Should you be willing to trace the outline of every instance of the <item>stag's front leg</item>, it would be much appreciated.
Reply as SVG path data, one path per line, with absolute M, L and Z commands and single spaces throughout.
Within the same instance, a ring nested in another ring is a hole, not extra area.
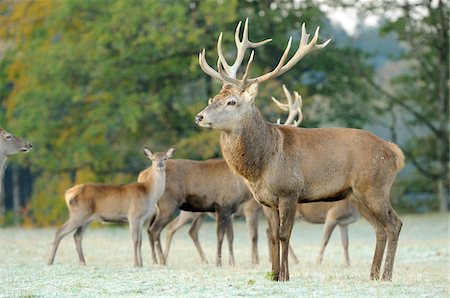
M 289 279 L 288 254 L 289 256 L 289 242 L 291 235 L 292 230 L 295 219 L 295 215 L 296 211 L 297 201 L 290 198 L 279 198 L 279 211 L 280 225 L 279 236 L 281 247 L 281 265 L 280 272 L 279 281 L 288 281 Z
M 279 228 L 280 226 L 279 213 L 277 209 L 273 209 L 269 207 L 264 206 L 263 209 L 265 215 L 268 222 L 268 228 L 269 226 L 268 232 L 269 240 L 268 238 L 269 244 L 269 252 L 271 256 L 272 268 L 272 280 L 277 281 L 279 280 L 280 266 L 280 261 L 279 238 Z

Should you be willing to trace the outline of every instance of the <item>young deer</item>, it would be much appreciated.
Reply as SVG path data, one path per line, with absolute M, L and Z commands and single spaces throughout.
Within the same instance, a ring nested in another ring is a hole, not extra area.
M 70 214 L 69 220 L 60 228 L 56 232 L 52 250 L 48 263 L 49 265 L 53 264 L 57 248 L 62 238 L 76 229 L 74 236 L 78 255 L 81 264 L 85 265 L 84 255 L 82 249 L 82 237 L 88 226 L 92 221 L 97 219 L 106 222 L 128 222 L 130 227 L 132 241 L 134 249 L 134 267 L 143 267 L 141 251 L 142 235 L 142 228 L 145 221 L 154 212 L 156 204 L 163 192 L 165 187 L 166 175 L 165 169 L 167 160 L 172 156 L 175 149 L 171 148 L 166 152 L 161 152 L 153 154 L 150 150 L 145 148 L 144 153 L 153 163 L 152 169 L 149 175 L 149 179 L 142 183 L 138 182 L 122 185 L 95 184 L 91 183 L 77 185 L 67 190 L 65 196 L 65 200 L 69 210 Z
M 240 22 L 236 31 L 237 58 L 232 66 L 228 65 L 222 53 L 220 34 L 217 50 L 219 55 L 218 72 L 207 64 L 204 49 L 199 56 L 200 66 L 205 73 L 222 81 L 224 85 L 208 106 L 196 116 L 196 123 L 201 126 L 221 130 L 220 143 L 224 158 L 232 170 L 242 177 L 254 196 L 263 206 L 264 212 L 269 223 L 272 262 L 273 280 L 289 281 L 288 260 L 289 241 L 295 217 L 297 204 L 325 201 L 336 201 L 348 198 L 375 229 L 377 241 L 370 275 L 371 279 L 378 279 L 382 260 L 387 241 L 387 253 L 382 280 L 391 280 L 394 261 L 398 238 L 402 224 L 390 203 L 389 193 L 395 177 L 404 165 L 404 156 L 399 147 L 363 130 L 343 128 L 326 128 L 308 129 L 272 124 L 265 122 L 254 102 L 258 92 L 258 85 L 287 71 L 309 52 L 325 47 L 328 42 L 317 46 L 318 28 L 311 42 L 303 24 L 299 47 L 295 54 L 286 62 L 292 39 L 290 39 L 280 61 L 273 71 L 250 80 L 249 73 L 255 52 L 252 52 L 241 81 L 236 78 L 237 71 L 244 57 L 245 50 L 263 45 L 271 40 L 254 43 L 248 41 L 248 21 L 245 22 L 243 40 L 239 40 Z
M 162 249 L 160 236 L 163 229 L 170 221 L 173 215 L 178 209 L 187 211 L 202 212 L 217 212 L 217 253 L 216 266 L 222 266 L 222 245 L 225 231 L 227 235 L 230 255 L 229 264 L 233 266 L 235 262 L 232 244 L 233 238 L 233 233 L 231 217 L 241 202 L 251 199 L 251 195 L 240 177 L 233 174 L 223 159 L 212 159 L 204 161 L 178 159 L 167 162 L 167 180 L 165 190 L 157 205 L 159 211 L 151 218 L 148 230 L 148 234 L 154 263 L 158 262 L 157 256 L 160 264 L 166 264 L 166 260 Z M 139 173 L 138 182 L 144 181 L 148 179 L 149 168 Z
M 8 156 L 16 154 L 20 152 L 29 152 L 32 148 L 32 144 L 28 142 L 13 135 L 0 127 L 0 195 L 2 192 L 3 180 L 3 176 Z

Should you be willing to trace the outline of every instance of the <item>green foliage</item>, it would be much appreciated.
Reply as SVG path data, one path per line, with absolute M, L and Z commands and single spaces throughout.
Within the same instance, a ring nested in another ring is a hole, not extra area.
M 14 45 L 0 65 L 0 89 L 2 93 L 0 115 L 17 134 L 25 137 L 35 145 L 31 154 L 20 158 L 21 165 L 31 167 L 37 175 L 30 204 L 29 223 L 48 225 L 57 223 L 66 217 L 63 195 L 64 189 L 81 180 L 71 181 L 68 173 L 90 172 L 89 181 L 126 182 L 147 166 L 141 152 L 143 145 L 159 151 L 174 145 L 177 158 L 205 159 L 220 156 L 218 132 L 197 128 L 193 119 L 220 86 L 201 72 L 198 66 L 198 52 L 206 47 L 208 61 L 213 65 L 217 55 L 215 50 L 218 33 L 223 31 L 226 55 L 230 62 L 234 55 L 233 35 L 237 21 L 250 17 L 250 40 L 259 40 L 274 36 L 274 41 L 257 51 L 252 75 L 257 75 L 274 67 L 285 48 L 289 34 L 294 36 L 294 50 L 300 37 L 301 22 L 306 22 L 308 32 L 313 32 L 316 25 L 322 25 L 321 42 L 330 37 L 330 26 L 323 13 L 311 0 L 292 5 L 289 0 L 270 4 L 266 1 L 163 1 L 82 1 L 74 0 L 64 1 L 50 0 L 46 1 L 22 2 L 6 1 L 8 13 L 0 14 L 0 36 L 14 41 Z M 285 83 L 289 89 L 300 91 L 305 101 L 305 127 L 333 123 L 347 126 L 360 127 L 369 120 L 372 95 L 362 79 L 353 74 L 353 64 L 364 65 L 365 56 L 359 51 L 342 48 L 331 43 L 326 49 L 310 55 L 279 79 L 262 86 L 258 103 L 269 122 L 285 116 L 267 100 L 273 95 L 282 99 L 281 83 Z

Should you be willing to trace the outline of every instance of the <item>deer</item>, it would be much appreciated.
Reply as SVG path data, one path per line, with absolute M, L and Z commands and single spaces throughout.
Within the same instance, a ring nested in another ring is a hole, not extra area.
M 220 130 L 220 147 L 225 160 L 234 173 L 242 177 L 256 200 L 263 205 L 263 210 L 269 227 L 272 262 L 272 280 L 277 281 L 289 281 L 288 248 L 298 203 L 327 202 L 348 199 L 356 206 L 361 214 L 374 228 L 376 236 L 376 245 L 369 278 L 377 281 L 380 277 L 380 269 L 386 246 L 387 250 L 382 280 L 391 280 L 396 250 L 402 222 L 392 207 L 389 196 L 390 190 L 396 176 L 404 166 L 404 154 L 398 146 L 384 140 L 365 130 L 346 128 L 303 128 L 272 124 L 265 121 L 255 103 L 258 92 L 259 84 L 282 75 L 296 64 L 306 55 L 316 50 L 324 48 L 331 40 L 318 44 L 319 26 L 310 42 L 303 23 L 299 45 L 291 59 L 287 60 L 292 41 L 291 36 L 276 68 L 266 73 L 250 79 L 249 74 L 254 57 L 253 50 L 240 80 L 236 76 L 248 48 L 256 48 L 268 43 L 270 39 L 259 42 L 250 42 L 248 38 L 248 18 L 245 22 L 242 39 L 240 35 L 241 22 L 236 26 L 235 39 L 237 50 L 235 62 L 230 66 L 222 52 L 222 32 L 219 36 L 217 47 L 218 57 L 217 70 L 208 65 L 205 55 L 205 48 L 199 54 L 199 63 L 203 72 L 223 83 L 221 90 L 195 118 L 195 122 L 202 127 Z
M 309 223 L 318 224 L 324 224 L 323 234 L 319 254 L 316 259 L 316 264 L 321 265 L 325 248 L 335 227 L 339 226 L 344 253 L 345 265 L 350 267 L 350 260 L 348 250 L 349 245 L 348 236 L 348 225 L 357 221 L 360 216 L 356 208 L 347 200 L 335 202 L 322 202 L 307 204 L 298 204 L 297 209 L 296 217 Z M 167 260 L 172 240 L 175 233 L 186 224 L 192 221 L 191 227 L 188 232 L 196 247 L 200 258 L 201 263 L 207 263 L 205 255 L 198 239 L 199 231 L 202 225 L 203 220 L 206 215 L 205 213 L 181 211 L 177 217 L 167 226 L 166 247 L 165 245 L 164 255 Z M 246 220 L 248 229 L 249 236 L 252 242 L 252 265 L 257 265 L 259 262 L 257 245 L 258 235 L 258 214 L 262 207 L 253 199 L 241 203 L 233 217 L 244 216 Z M 295 91 L 292 96 L 284 84 L 282 87 L 288 103 L 282 103 L 274 97 L 270 97 L 280 109 L 290 112 L 282 125 L 288 125 L 299 126 L 303 119 L 302 109 L 302 97 Z M 289 245 L 289 253 L 295 263 L 299 263 L 298 259 L 291 245 Z M 281 125 L 281 119 L 278 119 L 276 123 Z
M 69 210 L 69 218 L 56 232 L 54 241 L 50 257 L 48 261 L 49 266 L 53 264 L 57 249 L 62 238 L 73 231 L 75 231 L 74 238 L 79 259 L 81 265 L 86 265 L 82 247 L 82 239 L 85 232 L 90 223 L 94 220 L 100 220 L 103 222 L 128 222 L 130 228 L 131 236 L 134 252 L 134 267 L 143 267 L 141 250 L 142 238 L 142 229 L 145 222 L 153 213 L 157 202 L 160 198 L 165 188 L 166 180 L 166 162 L 174 154 L 174 148 L 171 148 L 165 152 L 152 153 L 149 148 L 144 148 L 144 152 L 147 158 L 151 160 L 153 166 L 148 178 L 145 182 L 136 182 L 128 184 L 118 185 L 102 184 L 90 183 L 77 185 L 67 190 L 65 194 L 65 201 Z
M 151 218 L 147 231 L 152 252 L 152 261 L 166 266 L 166 259 L 161 246 L 161 232 L 171 220 L 174 213 L 178 210 L 197 212 L 215 212 L 217 216 L 217 247 L 216 266 L 222 266 L 222 246 L 225 233 L 227 234 L 229 253 L 229 265 L 234 267 L 235 261 L 232 244 L 233 240 L 233 233 L 231 217 L 241 203 L 252 198 L 252 194 L 248 190 L 241 178 L 235 175 L 228 167 L 226 162 L 221 158 L 201 161 L 182 159 L 168 160 L 166 170 L 166 187 L 157 205 L 158 212 Z M 153 167 L 151 167 L 139 173 L 138 182 L 146 181 Z
M 208 215 L 216 219 L 217 219 L 214 213 L 199 212 L 190 212 L 181 210 L 179 214 L 167 227 L 166 246 L 165 244 L 164 255 L 165 259 L 167 260 L 174 234 L 181 228 L 188 223 L 192 221 L 192 223 L 188 233 L 194 243 L 200 258 L 200 261 L 203 265 L 208 263 L 204 252 L 199 242 L 198 235 L 204 219 Z M 257 246 L 258 236 L 258 214 L 261 209 L 260 205 L 252 197 L 239 205 L 236 212 L 233 215 L 233 219 L 236 217 L 245 217 L 247 225 L 249 237 L 252 243 L 251 250 L 252 265 L 256 265 L 259 264 L 259 259 Z M 229 242 L 229 246 L 234 244 Z
M 2 193 L 3 179 L 3 175 L 6 168 L 6 163 L 9 156 L 22 152 L 23 153 L 29 152 L 32 148 L 32 144 L 27 141 L 13 135 L 2 128 L 0 128 L 0 194 Z

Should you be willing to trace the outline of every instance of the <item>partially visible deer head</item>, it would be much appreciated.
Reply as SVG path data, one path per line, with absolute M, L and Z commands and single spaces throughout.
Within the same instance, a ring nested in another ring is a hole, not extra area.
M 152 153 L 149 148 L 144 148 L 144 152 L 147 158 L 151 160 L 153 164 L 153 166 L 155 166 L 158 171 L 163 171 L 165 168 L 166 161 L 173 155 L 175 149 L 173 148 L 168 149 L 166 152 L 162 152 Z
M 24 140 L 13 135 L 5 130 L 1 128 L 0 129 L 0 153 L 1 153 L 6 156 L 15 154 L 21 152 L 27 152 L 31 150 L 32 146 L 32 144 Z
M 330 40 L 322 44 L 316 44 L 318 39 L 319 31 L 318 27 L 311 41 L 308 43 L 309 36 L 306 32 L 305 25 L 302 25 L 302 33 L 298 49 L 294 55 L 286 62 L 291 46 L 292 40 L 292 36 L 289 40 L 286 48 L 277 66 L 270 72 L 254 78 L 249 78 L 249 74 L 254 56 L 254 50 L 251 54 L 244 73 L 241 79 L 237 79 L 237 72 L 243 60 L 246 49 L 259 47 L 271 41 L 270 39 L 255 43 L 248 40 L 248 18 L 245 22 L 243 36 L 241 41 L 240 36 L 241 21 L 237 26 L 235 34 L 235 41 L 237 49 L 236 59 L 232 67 L 228 64 L 222 52 L 222 34 L 219 35 L 217 47 L 218 54 L 217 71 L 208 65 L 205 56 L 205 49 L 199 55 L 199 61 L 201 69 L 210 76 L 218 79 L 224 83 L 220 92 L 211 100 L 209 105 L 195 117 L 196 123 L 201 126 L 213 128 L 225 131 L 234 129 L 246 117 L 255 113 L 259 113 L 254 105 L 254 100 L 258 93 L 258 85 L 270 79 L 278 77 L 290 69 L 297 63 L 307 54 L 317 49 L 320 49 L 326 46 Z

